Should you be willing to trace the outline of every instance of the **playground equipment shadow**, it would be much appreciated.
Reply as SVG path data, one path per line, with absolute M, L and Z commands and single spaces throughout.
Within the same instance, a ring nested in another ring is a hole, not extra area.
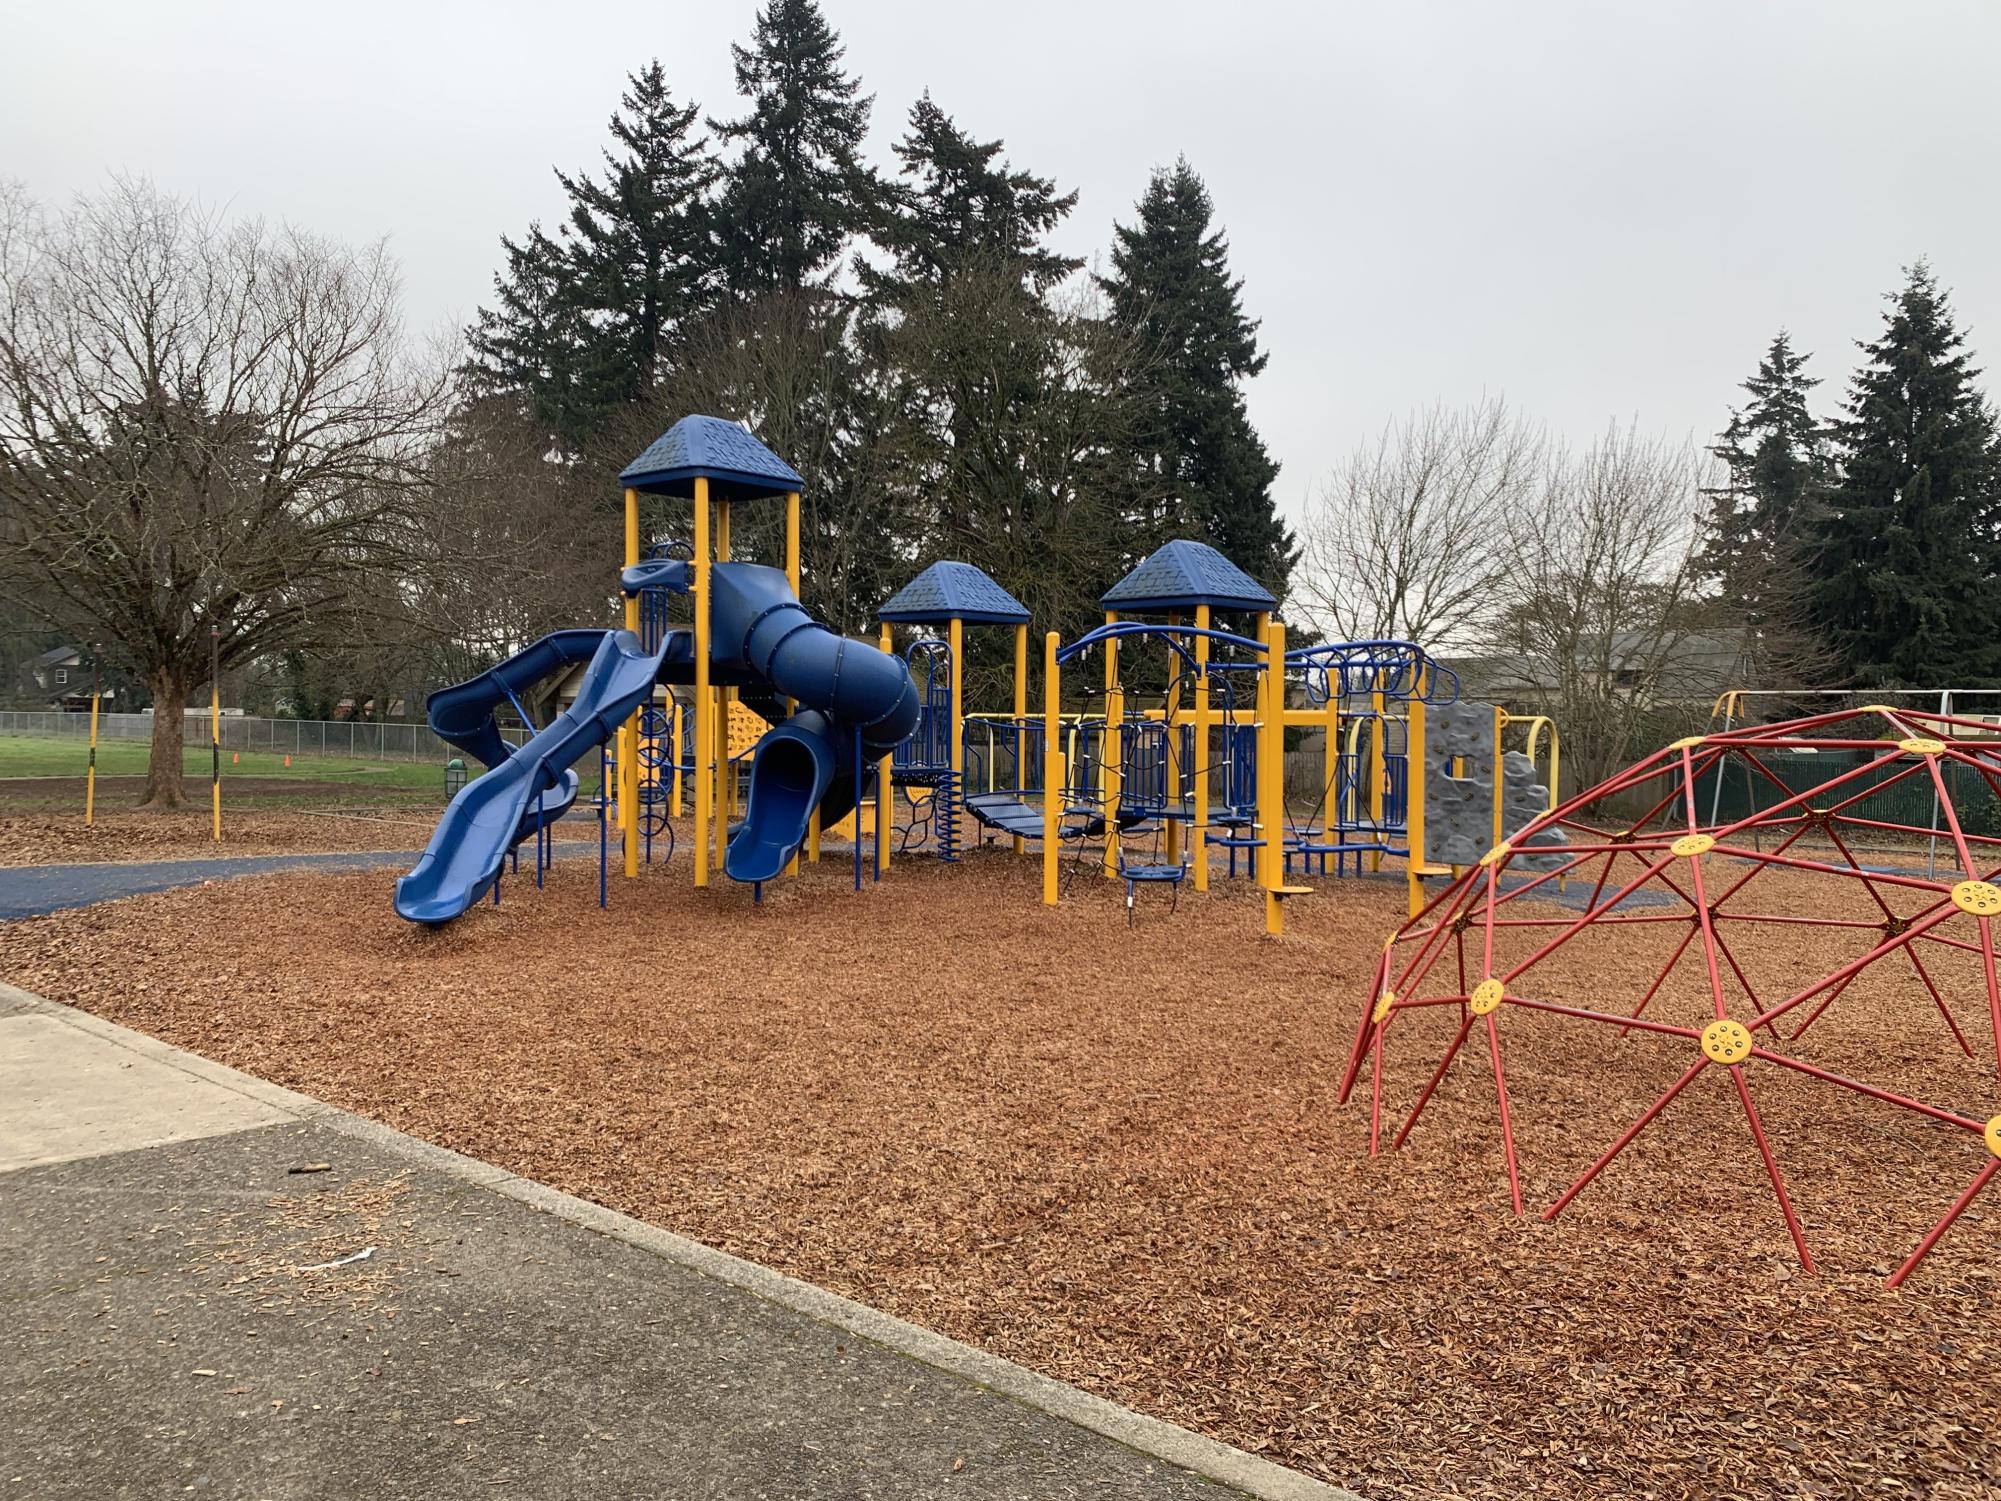
M 1331 1099 L 1385 935 L 1403 915 L 1401 881 L 1349 881 L 1294 900 L 1285 941 L 1263 939 L 1261 903 L 1243 884 L 1142 905 L 1129 933 L 1117 885 L 1080 874 L 1060 909 L 1041 907 L 1037 863 L 992 851 L 953 867 L 912 860 L 857 897 L 838 858 L 764 891 L 690 889 L 685 858 L 613 890 L 601 913 L 593 861 L 560 860 L 547 884 L 433 934 L 393 917 L 386 873 L 295 873 L 30 920 L 0 930 L 0 973 L 32 988 L 949 1334 L 1064 1381 L 1380 1498 L 1870 1494 L 1970 1501 L 2001 1489 L 2001 1291 L 1992 1215 L 1961 1227 L 1900 1295 L 1881 1286 L 1890 1266 L 1976 1166 L 1963 1140 L 1766 1072 L 1753 1083 L 1823 1272 L 1801 1275 L 1768 1196 L 1745 1189 L 1759 1168 L 1728 1085 L 1701 1080 L 1556 1223 L 1509 1214 L 1485 1054 L 1457 1065 L 1403 1151 L 1367 1157 L 1365 1108 L 1338 1112 Z M 1569 1031 L 1506 1012 L 1507 1077 L 1533 1205 L 1546 1204 L 1683 1066 L 1655 1037 Z M 1803 1044 L 1817 1062 L 1970 1109 L 1994 1096 L 1993 1060 L 1957 1056 L 1923 990 L 1885 970 L 1857 983 Z M 1676 939 L 1675 927 L 1649 921 L 1578 941 L 1557 978 L 1575 994 L 1626 993 Z M 1391 1099 L 1406 1108 L 1438 1054 L 1421 1029 L 1451 1028 L 1443 1013 L 1414 1017 L 1387 1064 Z M 1742 960 L 1755 968 L 1825 964 L 1826 934 L 1787 927 Z M 1701 1015 L 1707 980 L 1689 973 L 1663 989 L 1650 1016 Z M 1934 971 L 1969 1008 L 1969 977 L 1947 958 Z M 1774 906 L 1816 899 L 1775 875 Z

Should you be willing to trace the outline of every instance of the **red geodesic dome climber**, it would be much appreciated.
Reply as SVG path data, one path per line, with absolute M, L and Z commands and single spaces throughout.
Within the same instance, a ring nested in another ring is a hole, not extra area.
M 1369 1069 L 1371 1155 L 1380 1149 L 1386 1106 L 1385 1063 L 1400 1030 L 1447 1039 L 1391 1140 L 1400 1148 L 1469 1041 L 1490 1072 L 1499 1147 L 1517 1213 L 1524 1203 L 1503 1047 L 1512 1015 L 1539 1026 L 1619 1029 L 1628 1046 L 1665 1048 L 1686 1058 L 1686 1067 L 1542 1212 L 1552 1220 L 1707 1071 L 1724 1071 L 1802 1266 L 1816 1268 L 1759 1109 L 1753 1083 L 1779 1069 L 1947 1128 L 1971 1133 L 1971 1178 L 1888 1279 L 1899 1286 L 2001 1171 L 2001 984 L 1994 935 L 2001 891 L 2001 726 L 1942 715 L 1873 706 L 1679 741 L 1559 806 L 1457 878 L 1387 941 L 1339 1091 L 1343 1103 Z M 1987 1108 L 1946 1108 L 1812 1060 L 1811 1029 L 1846 992 L 1874 1005 L 1893 983 L 1931 1020 L 1890 1050 L 1905 1058 L 1936 1047 L 1952 1091 Z M 1583 937 L 1624 950 L 1621 966 L 1595 964 L 1565 953 Z M 1446 1008 L 1441 1024 L 1414 1025 L 1425 1008 Z M 1937 1169 L 1943 1183 L 1960 1181 L 1950 1160 Z

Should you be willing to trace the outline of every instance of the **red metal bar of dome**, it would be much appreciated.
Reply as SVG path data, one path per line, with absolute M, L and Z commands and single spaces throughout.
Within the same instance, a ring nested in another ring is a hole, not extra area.
M 1987 1163 L 1921 1241 L 1911 1255 L 1886 1281 L 1887 1287 L 1899 1287 L 1932 1250 L 1960 1215 L 2001 1170 L 2001 1157 Z

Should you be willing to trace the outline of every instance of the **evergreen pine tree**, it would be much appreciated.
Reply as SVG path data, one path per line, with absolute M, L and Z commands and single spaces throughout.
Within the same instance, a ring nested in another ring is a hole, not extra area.
M 1863 347 L 1870 358 L 1852 382 L 1846 418 L 1839 426 L 1845 472 L 1819 528 L 1813 562 L 1819 618 L 1850 679 L 1862 685 L 1981 686 L 2001 680 L 2001 648 L 1994 633 L 2001 552 L 2001 464 L 1995 417 L 1973 384 L 1976 376 L 1943 292 L 1921 262 L 1891 299 L 1882 336 Z
M 576 449 L 602 429 L 609 414 L 642 398 L 651 386 L 672 330 L 712 302 L 716 275 L 707 198 L 719 172 L 698 125 L 698 106 L 676 107 L 657 59 L 633 76 L 609 125 L 616 149 L 605 150 L 605 178 L 556 172 L 570 208 L 555 237 L 535 225 L 521 242 L 502 237 L 508 266 L 496 279 L 496 308 L 482 309 L 471 335 L 475 371 L 489 389 L 522 391 L 559 440 Z
M 1170 170 L 1156 170 L 1139 205 L 1136 225 L 1116 225 L 1112 277 L 1100 279 L 1114 324 L 1137 335 L 1148 355 L 1139 397 L 1146 414 L 1140 449 L 1138 488 L 1151 499 L 1139 520 L 1145 547 L 1175 536 L 1192 535 L 1208 541 L 1283 599 L 1299 552 L 1292 532 L 1277 512 L 1270 488 L 1279 470 L 1249 420 L 1241 384 L 1263 370 L 1267 357 L 1256 348 L 1257 323 L 1242 312 L 1242 281 L 1229 274 L 1227 237 L 1212 225 L 1213 208 L 1205 186 L 1184 158 Z
M 977 258 L 997 266 L 1018 268 L 1026 288 L 1043 293 L 1081 266 L 1082 261 L 1058 255 L 1044 247 L 1043 238 L 1076 206 L 1077 194 L 1058 195 L 1054 182 L 997 160 L 1003 148 L 1002 140 L 979 141 L 962 130 L 926 93 L 910 110 L 908 133 L 892 148 L 903 164 L 900 174 L 910 180 L 884 190 L 887 211 L 876 237 L 895 260 L 893 273 L 862 266 L 863 282 L 888 301 L 915 285 L 940 283 L 951 270 Z
M 1811 510 L 1825 494 L 1832 473 L 1826 430 L 1809 411 L 1809 394 L 1820 382 L 1805 373 L 1807 356 L 1794 350 L 1783 329 L 1773 339 L 1754 376 L 1742 383 L 1750 401 L 1732 412 L 1729 424 L 1710 451 L 1725 464 L 1729 482 L 1706 493 L 1711 501 L 1702 559 L 1706 573 L 1718 582 L 1723 601 L 1737 617 L 1756 627 L 1782 616 L 1796 599 L 1802 539 L 1813 522 Z
M 858 156 L 874 99 L 841 70 L 845 50 L 814 0 L 769 0 L 758 10 L 751 47 L 732 46 L 737 91 L 751 102 L 749 111 L 740 121 L 711 123 L 722 138 L 743 148 L 730 170 L 717 215 L 728 287 L 742 296 L 773 290 L 799 291 L 836 261 L 853 235 L 869 228 L 876 209 L 876 179 Z

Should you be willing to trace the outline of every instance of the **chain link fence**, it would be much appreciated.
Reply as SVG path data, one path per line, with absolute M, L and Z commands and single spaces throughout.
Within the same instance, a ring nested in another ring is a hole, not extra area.
M 459 753 L 422 724 L 355 721 L 317 721 L 224 715 L 221 721 L 223 750 L 290 754 L 296 756 L 385 761 L 441 761 Z M 0 711 L 0 735 L 88 740 L 90 714 L 55 711 Z M 99 716 L 99 740 L 151 741 L 155 717 L 145 713 L 106 713 Z M 209 743 L 209 715 L 189 713 L 185 731 L 187 744 L 194 749 Z M 521 730 L 502 728 L 503 738 L 518 746 L 526 737 Z

